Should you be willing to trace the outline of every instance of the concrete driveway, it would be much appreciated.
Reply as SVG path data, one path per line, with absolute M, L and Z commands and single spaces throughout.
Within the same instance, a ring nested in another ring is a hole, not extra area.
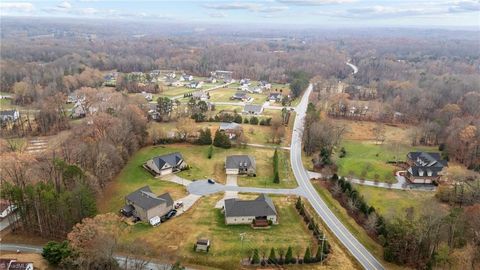
M 269 194 L 292 195 L 297 195 L 304 196 L 303 188 L 299 187 L 292 189 L 263 188 L 247 187 L 242 187 L 226 185 L 221 184 L 217 183 L 213 184 L 209 184 L 206 179 L 202 180 L 198 180 L 189 185 L 187 189 L 190 194 L 204 195 L 208 195 L 226 191 L 234 191 L 246 193 L 262 193 Z
M 183 207 L 178 208 L 176 216 L 178 216 L 182 214 L 191 208 L 191 207 L 203 196 L 194 194 L 190 194 L 185 197 L 175 201 L 174 204 L 174 205 L 181 201 L 182 203 L 183 201 Z
M 215 206 L 215 208 L 216 208 L 220 209 L 224 207 L 224 202 L 226 199 L 237 198 L 238 198 L 238 191 L 227 191 L 229 190 L 225 191 L 224 197 L 217 202 Z M 226 186 L 238 186 L 237 184 L 237 180 L 238 176 L 236 175 L 227 175 L 226 184 Z

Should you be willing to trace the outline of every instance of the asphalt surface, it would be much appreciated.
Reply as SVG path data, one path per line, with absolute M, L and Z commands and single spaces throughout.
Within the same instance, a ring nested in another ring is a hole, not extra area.
M 332 212 L 321 198 L 311 183 L 308 172 L 304 167 L 302 161 L 302 135 L 304 128 L 304 118 L 308 103 L 308 98 L 312 90 L 312 85 L 310 85 L 305 92 L 300 103 L 297 107 L 297 114 L 295 119 L 294 128 L 291 145 L 290 158 L 293 171 L 300 188 L 303 190 L 305 198 L 309 201 L 317 213 L 323 220 L 330 230 L 365 269 L 385 269 L 380 263 L 355 237 L 340 221 Z
M 264 188 L 247 187 L 243 187 L 228 185 L 224 185 L 219 183 L 211 184 L 205 179 L 199 180 L 193 182 L 189 185 L 187 187 L 188 192 L 191 194 L 199 195 L 203 196 L 226 191 L 233 191 L 245 193 L 263 193 L 268 194 L 291 195 L 299 195 L 303 196 L 304 192 L 302 188 L 298 187 L 293 189 Z

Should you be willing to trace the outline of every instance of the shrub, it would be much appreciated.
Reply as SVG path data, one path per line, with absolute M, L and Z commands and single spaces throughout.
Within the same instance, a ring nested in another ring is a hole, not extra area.
M 270 254 L 268 258 L 268 262 L 274 264 L 278 263 L 277 262 L 277 259 L 274 248 L 271 248 Z
M 251 263 L 252 264 L 258 264 L 260 261 L 258 249 L 254 249 L 253 252 Z
M 303 260 L 306 263 L 310 263 L 312 258 L 311 257 L 311 252 L 309 247 L 307 247 L 307 248 L 304 255 Z
M 46 244 L 44 248 L 43 247 L 42 255 L 49 263 L 50 264 L 55 266 L 59 264 L 62 260 L 70 256 L 72 252 L 67 241 L 59 242 L 51 241 Z
M 243 123 L 248 124 L 249 123 L 249 119 L 248 118 L 244 118 L 243 121 Z
M 285 259 L 285 263 L 288 264 L 292 263 L 293 259 L 293 251 L 291 247 L 292 246 L 289 246 L 286 253 Z
M 234 118 L 233 122 L 240 124 L 241 124 L 243 119 L 242 119 L 241 115 L 237 114 L 236 114 Z
M 207 155 L 208 159 L 211 159 L 213 155 L 213 147 L 211 144 L 208 149 Z
M 250 124 L 255 125 L 257 125 L 259 122 L 258 118 L 254 116 L 250 118 Z
M 342 147 L 340 151 L 339 157 L 341 158 L 345 157 L 347 153 L 344 147 Z

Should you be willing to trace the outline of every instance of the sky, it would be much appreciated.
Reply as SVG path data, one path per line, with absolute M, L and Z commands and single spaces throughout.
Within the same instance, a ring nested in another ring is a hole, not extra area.
M 133 0 L 40 0 L 20 1 L 0 0 L 0 16 L 20 16 L 58 18 L 92 18 L 149 21 L 148 20 L 185 23 L 238 24 L 284 25 L 306 25 L 324 27 L 379 26 L 459 27 L 474 27 L 480 30 L 480 0 L 326 0 L 256 0 L 249 1 L 201 0 L 193 1 L 179 0 L 175 1 Z

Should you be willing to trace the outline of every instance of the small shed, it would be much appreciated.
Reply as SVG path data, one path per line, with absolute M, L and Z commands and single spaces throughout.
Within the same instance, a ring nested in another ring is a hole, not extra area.
M 209 250 L 210 245 L 210 241 L 207 239 L 198 239 L 195 245 L 195 250 L 196 252 L 203 251 L 208 252 Z

